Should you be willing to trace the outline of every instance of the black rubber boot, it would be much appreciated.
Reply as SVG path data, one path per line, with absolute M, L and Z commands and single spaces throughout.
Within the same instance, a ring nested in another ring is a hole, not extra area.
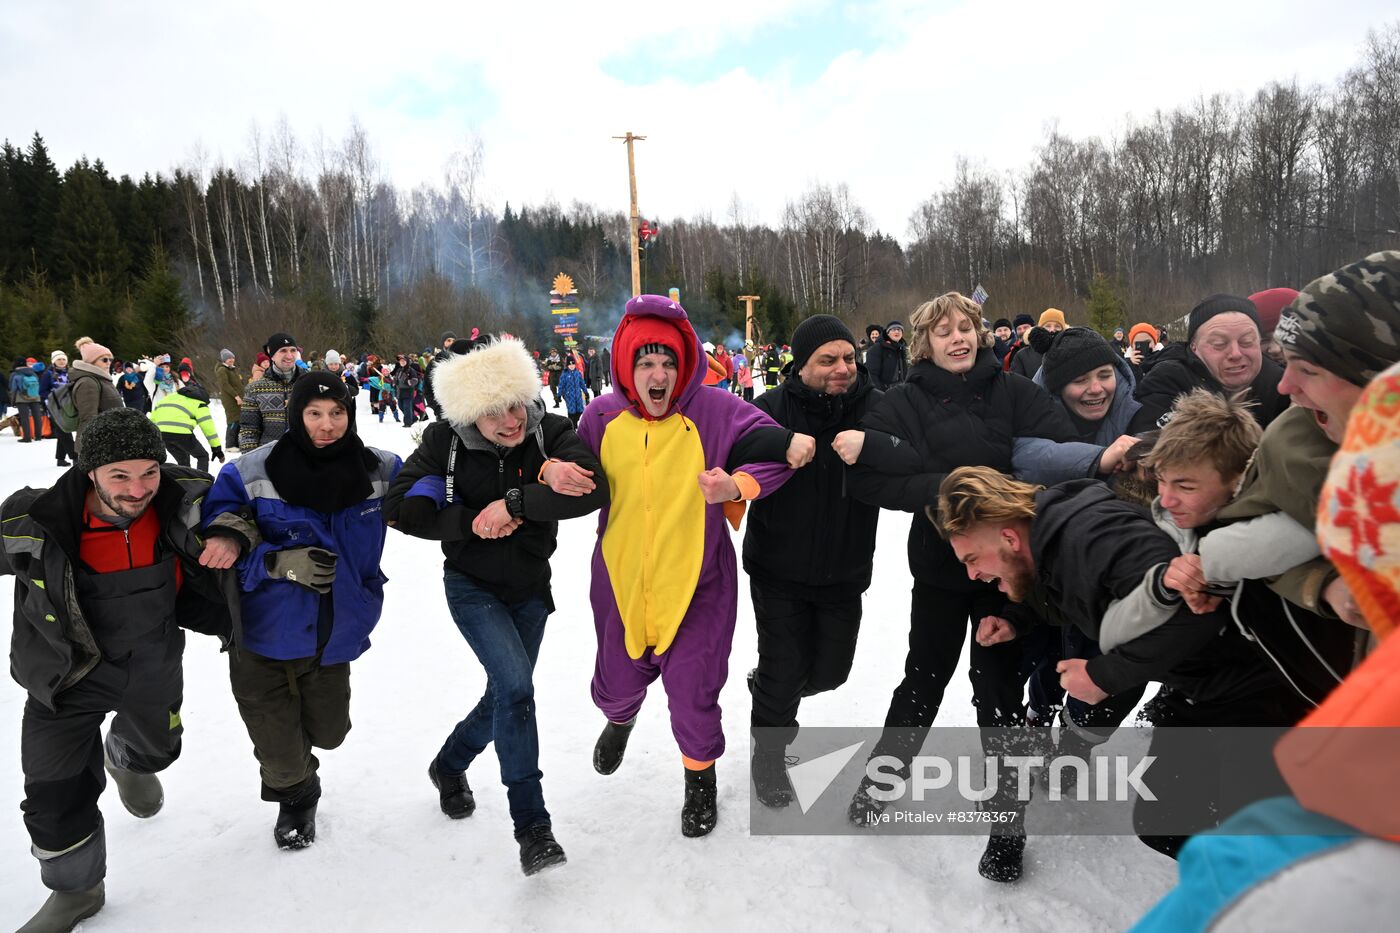
M 116 767 L 104 747 L 104 766 L 116 785 L 121 802 L 132 815 L 142 819 L 150 818 L 160 811 L 163 805 L 163 789 L 159 778 L 154 774 L 139 773 Z
M 314 843 L 316 832 L 315 822 L 317 806 L 321 793 L 319 778 L 313 777 L 312 783 L 296 797 L 279 802 L 279 813 L 274 830 L 274 837 L 278 847 L 284 850 L 304 849 Z
M 992 833 L 978 865 L 979 874 L 986 879 L 1002 883 L 1014 882 L 1021 877 L 1023 868 L 1023 856 L 1026 843 L 1024 832 L 1018 830 L 1006 833 Z
M 685 769 L 685 792 L 681 820 L 682 835 L 693 838 L 708 835 L 717 825 L 717 787 L 715 766 L 712 762 L 708 767 L 702 770 Z
M 452 819 L 462 819 L 471 816 L 475 808 L 474 795 L 468 783 L 465 772 L 452 773 L 441 770 L 436 757 L 428 768 L 428 775 L 433 785 L 439 792 L 441 811 Z
M 622 762 L 630 735 L 636 721 L 635 717 L 625 723 L 620 724 L 609 721 L 596 742 L 593 755 L 593 766 L 598 773 L 605 775 L 613 774 Z
M 515 836 L 520 847 L 520 862 L 523 873 L 528 877 L 545 869 L 566 863 L 567 859 L 563 849 L 553 836 L 551 825 L 547 823 L 536 823 Z
M 80 922 L 97 914 L 105 904 L 105 887 L 103 882 L 99 882 L 92 888 L 78 892 L 56 891 L 51 894 L 44 904 L 26 924 L 19 929 L 18 933 L 68 933 Z
M 751 775 L 758 800 L 766 807 L 774 809 L 785 808 L 793 802 L 795 794 L 787 772 L 785 753 L 785 749 L 780 746 L 767 747 L 756 744 L 751 762 Z

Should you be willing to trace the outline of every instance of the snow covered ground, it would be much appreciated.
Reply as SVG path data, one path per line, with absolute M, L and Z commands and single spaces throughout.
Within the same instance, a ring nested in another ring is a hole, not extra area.
M 352 732 L 340 750 L 319 753 L 324 791 L 318 814 L 318 842 L 307 851 L 280 852 L 270 838 L 276 807 L 260 800 L 257 764 L 228 687 L 226 661 L 215 640 L 191 634 L 186 652 L 183 757 L 163 774 L 166 807 L 148 822 L 127 815 L 111 789 L 103 797 L 109 852 L 106 907 L 85 930 L 593 930 L 670 929 L 857 930 L 1120 930 L 1130 925 L 1174 883 L 1175 865 L 1130 837 L 1031 837 L 1023 880 L 1009 887 L 982 880 L 975 868 L 984 841 L 977 837 L 759 837 L 748 835 L 748 702 L 743 675 L 756 662 L 756 640 L 747 586 L 742 587 L 730 680 L 722 696 L 730 751 L 719 761 L 720 822 L 710 837 L 692 841 L 679 834 L 682 770 L 659 683 L 644 706 L 622 769 L 607 778 L 593 772 L 590 752 L 603 721 L 588 696 L 595 644 L 586 591 L 596 518 L 564 522 L 553 566 L 556 612 L 550 620 L 535 677 L 545 794 L 568 865 L 531 879 L 522 876 L 494 755 L 489 748 L 469 772 L 479 805 L 473 818 L 453 822 L 441 814 L 424 770 L 449 729 L 480 697 L 485 676 L 445 609 L 438 546 L 391 531 L 385 555 L 386 606 L 371 650 L 353 666 Z M 803 701 L 802 721 L 810 725 L 879 725 L 901 674 L 908 630 L 909 578 L 904 550 L 908 515 L 882 515 L 874 583 L 866 597 L 864 626 L 850 681 L 838 691 Z M 45 898 L 21 819 L 20 725 L 25 692 L 7 677 L 0 690 L 0 926 L 12 930 Z M 25 485 L 48 486 L 56 476 L 53 441 L 22 446 L 8 431 L 0 440 L 0 498 Z M 370 419 L 362 392 L 359 419 L 366 442 L 407 456 L 414 447 L 408 429 Z M 960 675 L 948 692 L 939 724 L 974 725 L 969 682 Z M 0 578 L 0 605 L 11 606 L 12 578 Z M 8 640 L 9 609 L 0 624 Z

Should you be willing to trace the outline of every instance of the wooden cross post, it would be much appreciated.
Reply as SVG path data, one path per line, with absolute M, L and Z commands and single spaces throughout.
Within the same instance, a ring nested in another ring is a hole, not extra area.
M 744 301 L 746 305 L 745 323 L 746 321 L 745 338 L 746 346 L 752 345 L 755 325 L 754 310 L 754 302 L 761 300 L 760 296 L 754 295 L 737 296 L 739 300 Z
M 630 194 L 630 232 L 632 293 L 634 297 L 641 293 L 640 266 L 639 216 L 633 142 L 645 140 L 646 136 L 636 136 L 629 130 L 624 136 L 616 136 L 612 138 L 624 140 L 627 148 Z

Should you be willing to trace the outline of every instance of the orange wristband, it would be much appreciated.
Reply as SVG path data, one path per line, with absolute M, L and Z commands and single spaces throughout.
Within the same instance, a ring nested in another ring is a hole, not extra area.
M 545 468 L 552 463 L 562 462 L 556 458 L 549 458 L 542 465 L 537 475 L 536 482 L 543 484 L 544 482 L 544 474 Z

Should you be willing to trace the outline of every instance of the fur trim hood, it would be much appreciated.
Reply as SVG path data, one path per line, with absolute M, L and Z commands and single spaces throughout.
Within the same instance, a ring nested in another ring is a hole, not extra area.
M 522 342 L 513 338 L 504 338 L 462 355 L 455 354 L 437 363 L 432 369 L 432 384 L 435 397 L 447 418 L 457 426 L 472 425 L 480 416 L 501 412 L 515 405 L 528 405 L 539 397 L 541 384 L 534 362 Z

